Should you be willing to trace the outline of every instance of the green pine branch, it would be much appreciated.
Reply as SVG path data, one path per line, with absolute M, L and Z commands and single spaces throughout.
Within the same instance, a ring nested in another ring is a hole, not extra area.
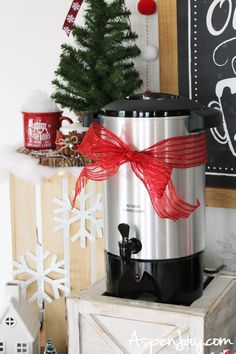
M 87 111 L 95 111 L 111 101 L 128 95 L 132 93 L 141 86 L 142 82 L 132 60 L 140 54 L 140 51 L 136 44 L 137 34 L 131 31 L 129 19 L 130 12 L 125 6 L 123 0 L 114 0 L 110 2 L 103 0 L 86 0 L 88 5 L 85 17 L 85 22 L 84 26 L 75 26 L 72 32 L 75 42 L 74 46 L 66 44 L 62 45 L 59 65 L 55 73 L 55 78 L 52 83 L 55 87 L 55 91 L 52 96 L 62 107 L 67 107 L 71 110 L 76 112 Z

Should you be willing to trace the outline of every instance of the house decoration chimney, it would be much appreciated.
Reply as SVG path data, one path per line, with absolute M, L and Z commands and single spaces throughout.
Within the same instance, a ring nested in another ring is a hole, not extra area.
M 13 282 L 8 282 L 5 287 L 5 297 L 6 301 L 11 299 L 13 298 L 18 304 L 20 301 L 21 296 L 21 292 L 20 283 L 17 281 L 11 281 Z

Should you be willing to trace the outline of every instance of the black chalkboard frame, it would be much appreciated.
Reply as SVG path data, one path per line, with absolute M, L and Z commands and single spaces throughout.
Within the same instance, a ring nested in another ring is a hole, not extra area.
M 184 5 L 187 1 L 185 0 L 159 0 L 158 4 L 159 18 L 159 37 L 160 59 L 160 88 L 161 92 L 167 92 L 175 94 L 179 94 L 179 68 L 181 71 L 181 66 L 179 65 L 178 44 L 177 6 L 177 1 L 181 1 Z M 236 189 L 215 188 L 209 187 L 206 190 L 206 205 L 210 206 L 228 208 L 236 208 Z M 186 16 L 186 22 L 188 19 Z

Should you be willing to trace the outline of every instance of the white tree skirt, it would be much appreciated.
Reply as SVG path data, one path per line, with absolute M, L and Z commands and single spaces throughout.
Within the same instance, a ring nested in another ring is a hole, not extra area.
M 38 164 L 38 159 L 22 153 L 18 153 L 17 150 L 21 145 L 16 145 L 12 146 L 2 146 L 0 149 L 0 181 L 2 182 L 8 180 L 9 172 L 20 178 L 28 182 L 33 183 L 39 183 L 42 178 L 49 178 L 56 174 L 64 175 L 65 174 L 70 174 L 78 177 L 83 167 L 65 167 L 67 168 L 58 167 L 58 168 L 42 166 Z

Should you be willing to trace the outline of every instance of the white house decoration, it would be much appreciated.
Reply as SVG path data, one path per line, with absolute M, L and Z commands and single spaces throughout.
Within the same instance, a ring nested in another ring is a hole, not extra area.
M 39 335 L 40 323 L 34 311 L 31 306 L 22 295 L 20 290 L 20 286 L 18 282 L 15 282 L 6 284 L 6 303 L 0 315 L 0 354 L 18 354 L 22 353 L 29 354 L 39 354 Z

